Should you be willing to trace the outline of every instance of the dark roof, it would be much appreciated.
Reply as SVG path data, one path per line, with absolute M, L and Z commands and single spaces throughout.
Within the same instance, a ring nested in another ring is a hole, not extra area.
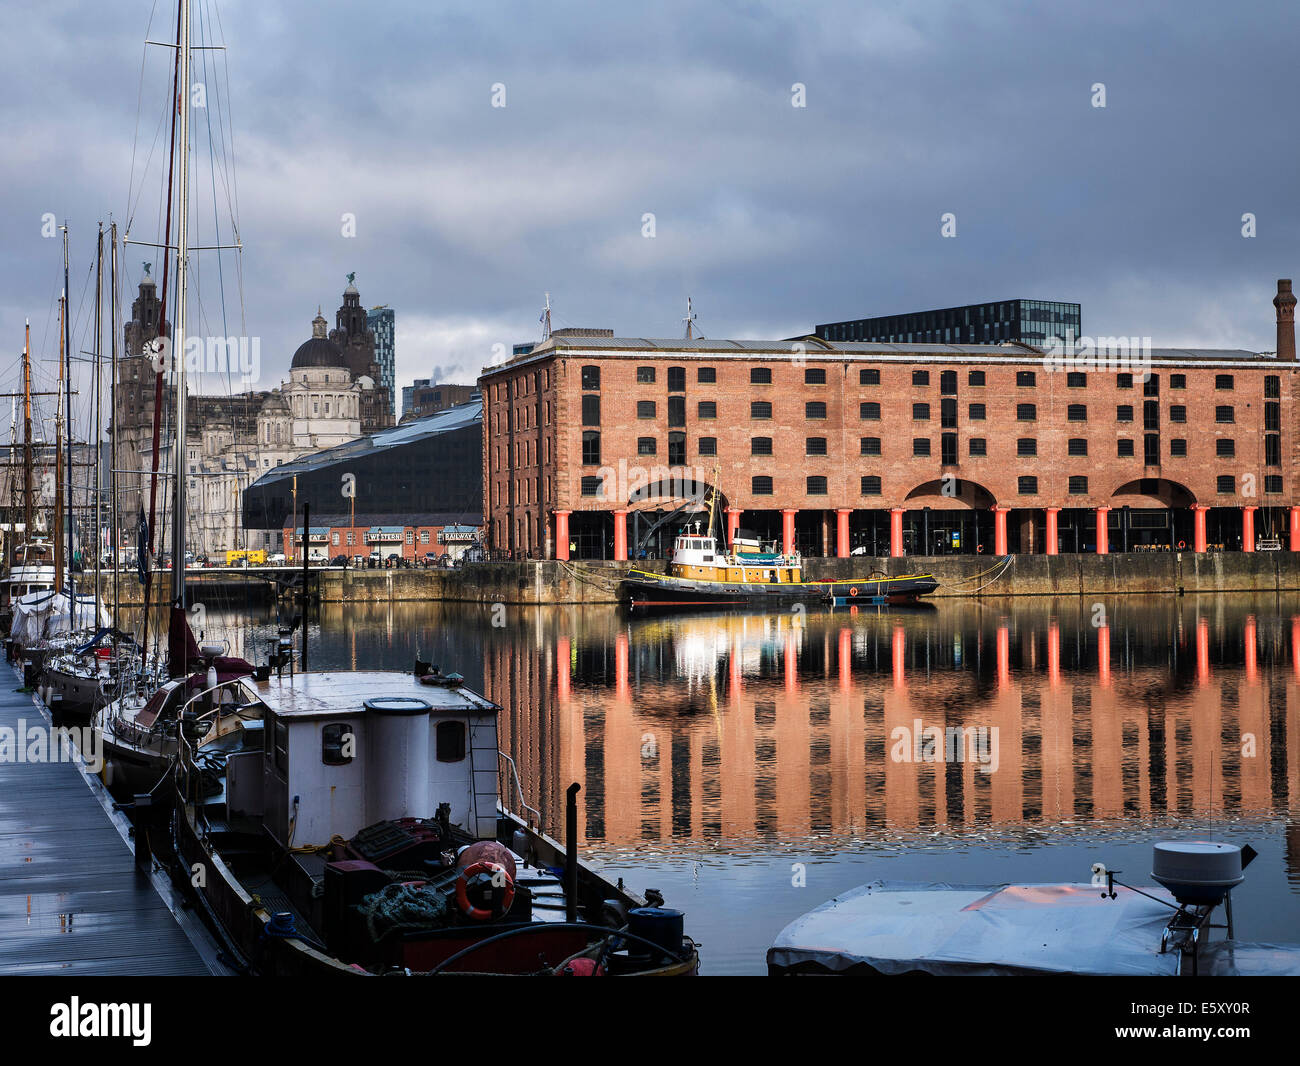
M 355 527 L 453 527 L 480 527 L 471 520 L 476 516 L 467 516 L 462 512 L 410 513 L 366 513 L 358 512 L 355 517 Z M 312 517 L 312 530 L 347 527 L 354 521 L 347 511 L 337 514 Z M 295 528 L 301 531 L 301 521 Z M 283 527 L 288 528 L 291 522 L 286 522 Z
M 347 368 L 347 361 L 337 345 L 325 338 L 313 337 L 302 344 L 294 354 L 291 364 L 291 369 L 310 368 Z

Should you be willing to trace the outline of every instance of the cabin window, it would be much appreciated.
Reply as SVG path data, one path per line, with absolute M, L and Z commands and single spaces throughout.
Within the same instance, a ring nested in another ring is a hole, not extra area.
M 287 726 L 278 716 L 274 722 L 270 738 L 272 745 L 272 760 L 276 770 L 287 775 L 288 769 L 288 731 Z
M 465 759 L 466 747 L 466 730 L 465 723 L 458 721 L 442 721 L 436 726 L 436 759 L 440 762 L 457 762 Z
M 355 733 L 351 723 L 331 723 L 322 728 L 322 762 L 326 765 L 334 766 L 347 765 L 353 760 L 355 749 Z

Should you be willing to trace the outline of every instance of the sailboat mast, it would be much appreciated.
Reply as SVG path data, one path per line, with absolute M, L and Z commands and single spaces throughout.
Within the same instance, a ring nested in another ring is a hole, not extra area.
M 102 517 L 102 466 L 101 462 L 102 418 L 102 319 L 104 234 L 101 221 L 99 226 L 97 246 L 96 290 L 94 320 L 95 335 L 94 344 L 94 380 L 93 385 L 95 408 L 94 454 L 94 541 L 95 563 L 95 625 L 99 622 L 101 601 Z
M 185 607 L 185 535 L 187 458 L 186 453 L 186 397 L 185 364 L 188 235 L 188 193 L 190 60 L 190 0 L 180 0 L 178 128 L 179 158 L 176 254 L 176 324 L 173 332 L 172 357 L 176 385 L 175 450 L 174 476 L 175 487 L 172 541 L 173 600 L 178 606 Z
M 110 540 L 113 568 L 113 623 L 116 628 L 119 624 L 119 591 L 118 578 L 120 566 L 117 479 L 117 433 L 119 420 L 116 405 L 116 392 L 118 377 L 119 294 L 117 225 L 114 221 L 110 227 L 110 329 L 111 333 L 110 418 L 110 452 L 109 475 L 111 497 L 110 506 L 111 533 Z
M 70 365 L 71 355 L 69 289 L 69 250 L 68 229 L 66 223 L 63 229 L 64 302 L 63 315 L 63 358 L 68 364 L 62 376 L 65 393 L 65 414 L 67 427 L 66 476 L 67 567 L 70 591 L 70 616 L 72 629 L 76 629 L 78 625 L 76 582 L 74 575 L 74 549 L 72 496 L 73 490 L 72 472 L 73 462 L 71 403 L 71 374 Z
M 24 455 L 23 460 L 25 540 L 30 542 L 33 535 L 33 506 L 32 501 L 33 487 L 32 483 L 34 460 L 32 439 L 31 387 L 30 344 L 30 320 L 25 320 L 25 338 L 22 362 L 23 374 L 24 428 Z
M 56 409 L 55 424 L 55 491 L 53 525 L 55 584 L 57 590 L 62 591 L 64 568 L 63 531 L 63 504 L 64 498 L 62 449 L 63 445 L 63 411 L 62 407 L 64 366 L 64 340 L 63 323 L 65 312 L 65 298 L 61 295 L 59 299 L 59 350 L 58 369 L 59 379 L 55 402 Z

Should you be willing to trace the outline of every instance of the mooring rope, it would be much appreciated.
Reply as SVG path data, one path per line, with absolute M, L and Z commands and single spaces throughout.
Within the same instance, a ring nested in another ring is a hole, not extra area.
M 1010 554 L 989 569 L 959 580 L 949 583 L 939 583 L 939 588 L 952 589 L 957 589 L 961 586 L 993 572 L 998 572 L 988 581 L 974 589 L 961 591 L 968 594 L 978 593 L 1002 577 L 1015 561 L 1015 556 Z

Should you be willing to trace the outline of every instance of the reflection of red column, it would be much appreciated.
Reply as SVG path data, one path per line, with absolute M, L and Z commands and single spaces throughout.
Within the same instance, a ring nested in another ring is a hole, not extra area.
M 849 558 L 849 517 L 851 513 L 851 509 L 837 509 L 837 558 Z
M 1196 636 L 1196 678 L 1199 685 L 1203 686 L 1209 683 L 1209 631 L 1208 620 L 1204 618 L 1198 618 Z
M 1293 672 L 1298 679 L 1300 679 L 1300 616 L 1293 616 L 1291 620 L 1291 647 Z
M 1046 555 L 1058 555 L 1058 521 L 1059 507 L 1047 507 L 1046 512 Z
M 1300 506 L 1293 506 L 1289 509 L 1290 529 L 1289 547 L 1292 552 L 1300 552 Z
M 1099 681 L 1102 686 L 1108 687 L 1110 683 L 1110 637 L 1108 625 L 1103 625 L 1098 628 L 1098 671 Z
M 617 509 L 613 511 L 614 521 L 614 561 L 627 561 L 627 509 Z
M 1100 506 L 1096 509 L 1096 553 L 1100 555 L 1108 554 L 1108 515 L 1110 508 L 1106 506 Z
M 729 680 L 730 698 L 733 706 L 739 706 L 742 683 L 742 676 L 740 655 L 737 648 L 733 646 L 730 651 L 728 663 L 729 669 Z
M 996 642 L 996 657 L 997 683 L 999 688 L 1006 688 L 1009 684 L 1010 679 L 1009 660 L 1009 628 L 1005 624 L 997 627 Z
M 891 641 L 893 685 L 896 690 L 901 691 L 906 687 L 905 674 L 905 658 L 906 648 L 904 628 L 900 625 L 895 625 L 892 632 Z
M 1192 506 L 1194 521 L 1194 530 L 1193 551 L 1197 553 L 1204 553 L 1207 549 L 1206 518 L 1208 506 L 1196 504 Z
M 783 553 L 787 555 L 793 555 L 795 551 L 795 516 L 797 512 L 795 509 L 782 509 L 783 527 Z
M 904 512 L 904 508 L 892 508 L 891 512 L 890 537 L 890 556 L 896 558 L 904 556 L 903 537 L 903 527 L 902 523 Z
M 851 669 L 851 644 L 852 632 L 850 628 L 844 627 L 839 631 L 838 650 L 839 684 L 841 691 L 849 692 L 852 686 Z
M 557 695 L 559 702 L 566 703 L 571 697 L 571 645 L 568 637 L 557 638 L 556 649 L 556 661 Z
M 739 526 L 742 510 L 734 507 L 728 507 L 726 511 L 727 517 L 727 547 L 733 544 Z
M 1053 688 L 1059 687 L 1061 678 L 1060 669 L 1060 636 L 1059 625 L 1053 619 L 1049 624 L 1047 636 L 1048 668 L 1049 685 Z
M 627 702 L 630 696 L 629 673 L 629 639 L 626 630 L 621 630 L 616 634 L 615 643 L 615 697 L 618 702 Z
M 1242 552 L 1255 552 L 1254 518 L 1255 506 L 1243 506 L 1242 511 Z
M 1007 530 L 1006 517 L 1008 509 L 1000 505 L 993 508 L 995 522 L 994 539 L 994 554 L 1000 556 L 1007 555 Z
M 570 556 L 569 547 L 570 543 L 569 534 L 569 517 L 571 512 L 567 510 L 557 510 L 554 512 L 556 529 L 555 536 L 555 558 L 561 560 L 568 560 Z
M 1246 620 L 1244 637 L 1245 649 L 1245 671 L 1248 684 L 1256 684 L 1258 679 L 1257 664 L 1257 627 L 1255 615 L 1249 615 Z
M 795 633 L 793 628 L 786 633 L 784 652 L 784 678 L 786 691 L 792 694 L 798 692 L 797 655 Z

